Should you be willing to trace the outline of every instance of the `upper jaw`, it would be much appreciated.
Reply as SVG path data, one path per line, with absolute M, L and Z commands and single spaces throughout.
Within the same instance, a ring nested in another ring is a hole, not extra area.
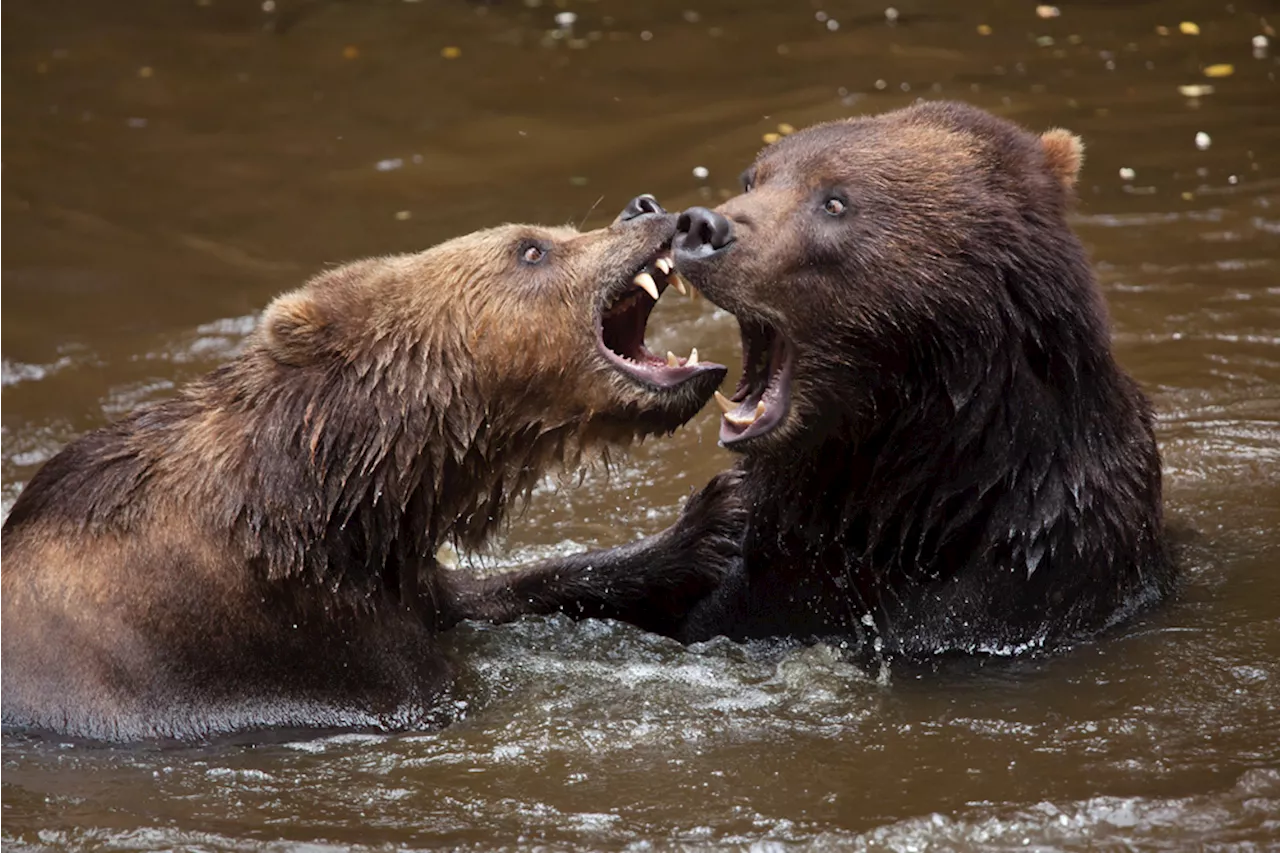
M 606 361 L 621 375 L 650 391 L 667 392 L 682 388 L 693 379 L 699 378 L 698 386 L 708 392 L 722 381 L 727 370 L 723 365 L 701 360 L 695 347 L 685 358 L 669 352 L 663 357 L 651 352 L 645 345 L 644 334 L 649 315 L 658 300 L 669 286 L 684 294 L 692 294 L 692 289 L 676 269 L 671 247 L 669 241 L 645 258 L 620 281 L 615 282 L 604 291 L 596 317 L 597 348 Z

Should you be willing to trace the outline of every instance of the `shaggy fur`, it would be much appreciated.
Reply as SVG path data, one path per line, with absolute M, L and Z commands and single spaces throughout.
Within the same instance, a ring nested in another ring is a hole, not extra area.
M 450 676 L 435 634 L 465 617 L 500 620 L 553 611 L 621 618 L 665 630 L 719 578 L 736 509 L 727 480 L 692 502 L 684 518 L 653 543 L 557 561 L 487 580 L 439 568 L 433 556 L 445 540 L 476 547 L 501 523 L 509 506 L 552 466 L 575 463 L 590 447 L 672 430 L 698 411 L 724 373 L 713 368 L 668 391 L 645 387 L 612 368 L 597 350 L 599 311 L 671 239 L 675 217 L 650 213 L 592 233 L 512 225 L 463 237 L 420 254 L 363 261 L 325 273 L 272 303 L 241 356 L 163 401 L 73 442 L 38 471 L 14 505 L 3 528 L 3 721 L 96 738 L 195 737 L 262 726 L 410 726 L 431 722 L 432 701 Z M 520 260 L 532 245 L 545 253 L 535 266 Z
M 1083 154 L 1078 138 L 1058 129 L 1039 137 L 979 110 L 958 104 L 928 103 L 885 115 L 818 125 L 765 149 L 744 177 L 746 191 L 717 209 L 730 222 L 732 242 L 714 251 L 697 232 L 676 237 L 676 266 L 711 299 L 738 316 L 747 343 L 764 328 L 781 335 L 794 359 L 789 408 L 773 430 L 735 444 L 750 518 L 743 565 L 674 633 L 685 640 L 727 636 L 855 637 L 866 649 L 915 658 L 950 652 L 1007 652 L 1042 646 L 1102 630 L 1169 593 L 1175 576 L 1162 537 L 1160 464 L 1148 402 L 1113 358 L 1105 306 L 1083 249 L 1065 221 Z

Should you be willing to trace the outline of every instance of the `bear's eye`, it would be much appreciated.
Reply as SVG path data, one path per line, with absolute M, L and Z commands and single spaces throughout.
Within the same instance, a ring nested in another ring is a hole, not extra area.
M 535 243 L 526 243 L 521 245 L 519 252 L 520 259 L 522 263 L 530 265 L 535 265 L 541 262 L 544 258 L 546 254 L 546 250 L 541 246 Z
M 831 197 L 826 200 L 823 208 L 826 213 L 831 216 L 836 217 L 843 215 L 847 209 L 847 205 L 842 199 L 835 197 Z

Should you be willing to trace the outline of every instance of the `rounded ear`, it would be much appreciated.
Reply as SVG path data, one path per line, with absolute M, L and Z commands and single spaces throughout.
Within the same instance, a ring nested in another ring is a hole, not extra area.
M 320 307 L 306 291 L 295 291 L 278 297 L 267 308 L 260 324 L 266 349 L 276 360 L 284 364 L 302 366 L 313 362 L 322 354 L 329 331 L 329 323 Z
M 1084 146 L 1080 138 L 1069 131 L 1062 129 L 1052 129 L 1042 135 L 1041 139 L 1046 165 L 1066 190 L 1075 186 L 1083 162 Z

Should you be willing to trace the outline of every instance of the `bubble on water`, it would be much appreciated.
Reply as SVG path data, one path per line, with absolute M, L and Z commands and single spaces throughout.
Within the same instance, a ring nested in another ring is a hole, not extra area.
M 390 158 L 378 161 L 375 165 L 376 170 L 382 172 L 392 171 L 402 168 L 405 161 L 401 158 Z
M 709 176 L 709 170 L 703 166 L 697 166 L 693 168 L 692 173 L 694 177 L 700 180 L 706 180 Z
M 1212 140 L 1208 133 L 1201 131 L 1195 135 L 1195 143 L 1197 148 L 1202 151 L 1206 150 L 1211 146 Z
M 645 30 L 640 33 L 640 39 L 645 42 L 652 40 L 653 36 L 653 32 Z
M 815 14 L 815 19 L 821 23 L 825 23 L 829 18 L 828 14 L 824 11 L 819 10 Z
M 573 26 L 577 19 L 576 13 L 569 11 L 565 11 L 556 14 L 554 19 L 557 26 L 563 29 L 567 29 Z
M 839 29 L 839 22 L 834 19 L 829 19 L 826 23 L 826 27 L 828 30 L 833 32 Z
M 1185 97 L 1190 98 L 1198 98 L 1212 94 L 1215 90 L 1214 86 L 1207 84 L 1192 84 L 1178 86 L 1179 93 Z
M 1121 167 L 1119 170 L 1119 175 L 1122 180 L 1129 181 L 1133 180 L 1136 175 L 1135 170 L 1129 167 Z
M 1038 5 L 1035 10 L 1037 17 L 1044 19 L 1056 18 L 1060 16 L 1060 8 L 1050 5 Z
M 889 7 L 884 10 L 885 19 L 890 23 L 896 23 L 901 15 L 895 7 Z

